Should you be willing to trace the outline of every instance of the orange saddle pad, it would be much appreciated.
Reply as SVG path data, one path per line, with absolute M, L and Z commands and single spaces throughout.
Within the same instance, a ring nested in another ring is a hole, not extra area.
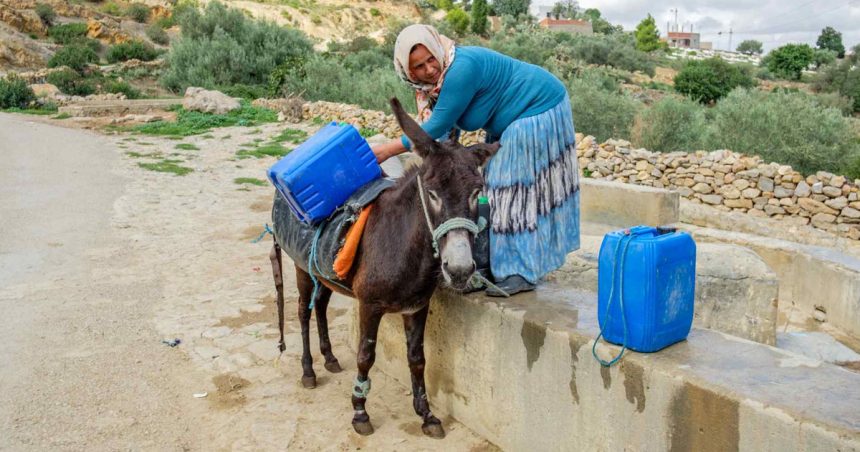
M 369 204 L 362 209 L 356 222 L 351 226 L 346 235 L 344 244 L 337 254 L 332 268 L 340 279 L 346 279 L 351 271 L 355 258 L 356 253 L 366 224 L 369 217 L 373 204 Z

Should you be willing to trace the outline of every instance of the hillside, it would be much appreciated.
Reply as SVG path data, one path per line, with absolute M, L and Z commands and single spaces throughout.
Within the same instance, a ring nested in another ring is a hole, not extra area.
M 53 24 L 88 23 L 88 37 L 97 39 L 106 45 L 131 40 L 143 40 L 158 47 L 145 34 L 146 24 L 138 23 L 123 15 L 131 3 L 123 1 L 89 2 L 85 1 L 73 3 L 60 0 L 0 0 L 0 72 L 31 70 L 44 67 L 50 57 L 59 47 L 48 38 L 48 27 L 40 18 L 35 9 L 37 3 L 49 4 L 56 14 Z M 232 7 L 241 9 L 254 18 L 269 20 L 280 25 L 297 27 L 313 38 L 317 46 L 321 48 L 329 41 L 343 41 L 362 35 L 381 39 L 390 20 L 419 20 L 422 12 L 411 2 L 387 0 L 371 1 L 313 0 L 251 1 L 223 1 Z M 151 8 L 150 22 L 169 16 L 169 3 L 158 0 L 141 1 Z M 175 36 L 179 30 L 168 29 L 169 34 Z M 209 0 L 201 2 L 204 6 Z

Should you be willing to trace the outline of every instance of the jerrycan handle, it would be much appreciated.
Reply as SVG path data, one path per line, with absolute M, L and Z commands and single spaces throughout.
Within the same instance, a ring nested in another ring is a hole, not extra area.
M 658 229 L 650 226 L 644 225 L 638 225 L 625 230 L 624 231 L 625 235 L 629 235 L 636 236 L 649 234 L 654 235 L 659 235 Z

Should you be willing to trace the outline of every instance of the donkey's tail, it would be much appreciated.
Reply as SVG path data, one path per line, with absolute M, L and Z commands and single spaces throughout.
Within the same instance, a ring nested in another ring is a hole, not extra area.
M 273 246 L 270 252 L 270 260 L 272 265 L 273 275 L 276 291 L 276 303 L 278 315 L 278 324 L 280 336 L 278 347 L 281 353 L 285 351 L 284 330 L 284 299 L 283 288 L 282 265 L 282 255 L 280 246 L 275 238 L 273 241 Z

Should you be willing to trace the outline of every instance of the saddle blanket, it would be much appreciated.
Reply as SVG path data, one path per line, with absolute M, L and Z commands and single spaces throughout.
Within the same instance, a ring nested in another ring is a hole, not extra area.
M 273 205 L 272 218 L 275 239 L 282 249 L 299 267 L 308 272 L 313 268 L 314 272 L 326 279 L 342 283 L 349 275 L 363 230 L 370 213 L 373 201 L 386 189 L 394 185 L 395 181 L 388 178 L 379 178 L 361 187 L 352 195 L 325 220 L 314 226 L 308 225 L 300 221 L 291 210 L 286 200 L 276 191 Z M 310 261 L 312 247 L 316 239 L 315 260 Z

